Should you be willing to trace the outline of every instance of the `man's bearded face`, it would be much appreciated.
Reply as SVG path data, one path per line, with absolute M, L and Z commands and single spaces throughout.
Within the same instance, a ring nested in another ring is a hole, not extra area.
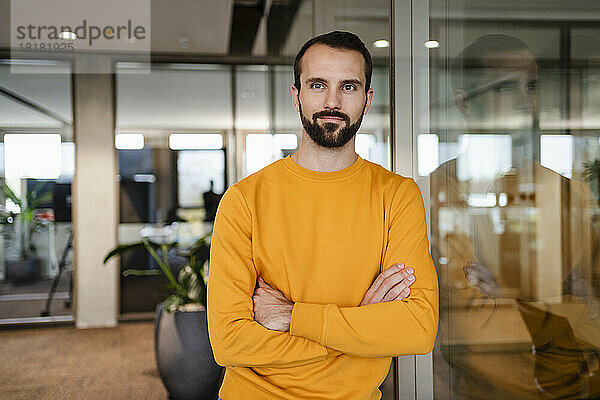
M 310 119 L 303 114 L 301 103 L 299 105 L 302 124 L 305 130 L 314 142 L 320 146 L 328 148 L 338 148 L 343 146 L 351 140 L 358 131 L 361 125 L 364 113 L 364 107 L 357 120 L 352 124 L 350 118 L 347 114 L 334 110 L 326 110 L 314 113 Z

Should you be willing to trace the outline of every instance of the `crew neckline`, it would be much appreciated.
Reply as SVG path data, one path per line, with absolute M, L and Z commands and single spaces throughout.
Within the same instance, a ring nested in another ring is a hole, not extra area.
M 354 163 L 347 167 L 336 171 L 316 171 L 305 168 L 296 163 L 289 155 L 283 159 L 283 165 L 294 174 L 308 179 L 320 181 L 333 181 L 347 178 L 357 173 L 366 162 L 357 153 L 357 157 Z

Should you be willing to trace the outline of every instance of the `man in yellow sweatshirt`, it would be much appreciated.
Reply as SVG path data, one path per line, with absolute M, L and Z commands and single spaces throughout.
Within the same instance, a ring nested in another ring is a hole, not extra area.
M 371 104 L 374 90 L 370 88 L 372 64 L 369 52 L 357 35 L 337 31 L 313 38 L 305 44 L 296 57 L 292 100 L 303 124 L 301 143 L 297 152 L 241 180 L 227 190 L 219 205 L 212 238 L 208 290 L 208 329 L 215 360 L 227 369 L 219 394 L 223 400 L 286 399 L 318 399 L 369 400 L 382 398 L 378 387 L 387 376 L 392 356 L 429 353 L 434 345 L 438 322 L 438 290 L 436 273 L 429 252 L 424 209 L 420 191 L 412 179 L 402 177 L 359 157 L 354 150 L 355 135 Z

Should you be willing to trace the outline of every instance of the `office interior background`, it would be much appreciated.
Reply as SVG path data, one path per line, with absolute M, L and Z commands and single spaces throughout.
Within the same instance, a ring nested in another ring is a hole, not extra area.
M 19 14 L 13 1 L 0 0 L 0 353 L 0 398 L 61 398 L 66 384 L 76 395 L 106 397 L 105 389 L 122 398 L 166 398 L 154 363 L 153 322 L 156 306 L 167 298 L 166 278 L 159 274 L 122 274 L 131 268 L 158 272 L 157 262 L 142 248 L 102 263 L 110 248 L 135 242 L 159 226 L 183 248 L 211 232 L 215 201 L 232 184 L 298 149 L 302 126 L 291 102 L 294 55 L 310 37 L 336 29 L 356 32 L 373 55 L 375 100 L 356 137 L 356 152 L 362 157 L 418 181 L 428 216 L 430 244 L 440 283 L 440 327 L 434 351 L 430 355 L 398 357 L 381 387 L 384 399 L 543 398 L 594 398 L 600 396 L 600 4 L 592 0 L 429 0 L 201 0 L 149 1 L 131 17 L 147 18 L 149 42 L 147 52 L 118 48 L 88 49 L 70 54 L 20 47 L 13 41 L 15 20 L 43 20 L 44 7 Z M 127 380 L 102 378 L 102 365 L 79 366 L 73 354 L 87 354 L 106 334 L 110 344 L 102 347 L 106 364 L 127 372 Z

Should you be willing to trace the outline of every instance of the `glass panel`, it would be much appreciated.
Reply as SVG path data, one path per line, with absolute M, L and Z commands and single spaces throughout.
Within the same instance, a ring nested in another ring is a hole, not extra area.
M 418 132 L 417 169 L 429 193 L 430 240 L 440 284 L 440 330 L 434 353 L 434 397 L 438 399 L 484 398 L 488 399 L 595 398 L 600 396 L 600 301 L 600 199 L 598 192 L 600 155 L 598 119 L 598 29 L 584 25 L 582 15 L 591 24 L 600 20 L 600 9 L 596 2 L 551 1 L 541 9 L 538 2 L 525 0 L 500 7 L 476 0 L 451 4 L 435 0 L 430 3 L 430 34 L 441 46 L 430 50 L 431 132 Z
M 273 162 L 294 152 L 297 148 L 298 144 L 298 137 L 294 134 L 276 134 L 272 135 L 266 134 L 250 134 L 246 136 L 246 175 L 256 172 Z
M 223 137 L 232 127 L 231 67 L 226 65 L 194 64 L 153 64 L 151 68 L 140 63 L 117 63 L 116 78 L 116 135 L 142 135 L 142 148 L 118 150 L 120 183 L 120 223 L 118 229 L 118 242 L 122 244 L 140 241 L 140 231 L 149 224 L 173 224 L 179 245 L 185 247 L 211 230 L 218 202 L 227 185 L 226 160 Z M 155 311 L 156 304 L 167 298 L 166 279 L 161 276 L 120 276 L 121 314 Z M 144 250 L 135 250 L 121 256 L 121 272 L 130 269 L 158 269 L 157 265 Z M 182 266 L 182 258 L 170 253 L 175 271 Z
M 218 193 L 223 193 L 225 189 L 225 154 L 223 150 L 189 150 L 187 151 L 179 151 L 177 160 L 178 194 L 179 206 L 187 208 L 198 207 L 204 207 L 205 203 L 205 196 L 202 195 L 207 192 Z M 205 220 L 214 220 L 215 206 L 205 210 Z
M 117 126 L 120 134 L 129 129 L 149 128 L 146 130 L 169 129 L 228 129 L 232 126 L 230 69 L 224 66 L 202 65 L 175 65 L 168 69 L 157 66 L 146 74 L 146 64 L 119 63 L 117 79 Z M 218 92 L 218 96 L 207 95 Z
M 72 141 L 71 67 L 69 63 L 37 60 L 0 60 L 0 130 L 2 134 L 0 169 L 0 237 L 0 324 L 18 323 L 25 320 L 38 321 L 40 316 L 72 321 L 72 252 L 70 247 L 72 226 L 71 219 L 71 183 L 74 175 L 75 147 Z M 23 73 L 11 73 L 11 66 L 19 67 Z M 51 290 L 54 281 L 57 286 Z
M 236 71 L 236 102 L 237 106 L 236 115 L 236 128 L 242 130 L 265 130 L 270 127 L 268 110 L 269 95 L 268 91 L 270 87 L 268 83 L 269 76 L 267 66 L 245 66 L 239 67 Z

